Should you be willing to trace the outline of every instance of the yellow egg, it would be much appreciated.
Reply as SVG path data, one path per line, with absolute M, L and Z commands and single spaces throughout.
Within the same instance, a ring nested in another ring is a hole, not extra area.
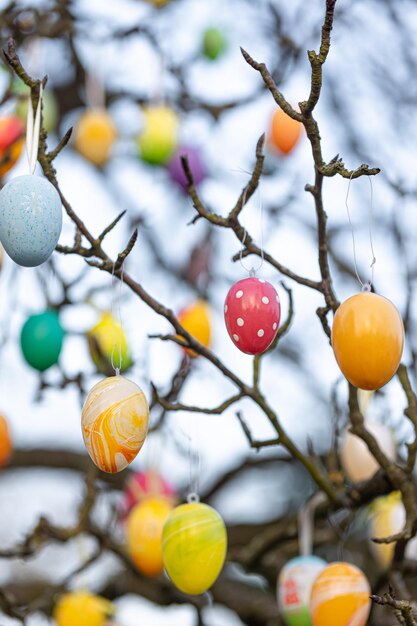
M 176 147 L 178 138 L 178 117 L 174 111 L 168 107 L 159 105 L 146 108 L 143 110 L 145 121 L 144 128 L 138 139 L 138 146 L 140 155 L 143 160 L 153 165 L 162 165 L 168 162 Z
M 104 375 L 111 376 L 114 370 L 111 363 L 112 353 L 115 367 L 119 367 L 121 355 L 121 368 L 124 372 L 129 369 L 133 363 L 127 342 L 126 334 L 121 326 L 112 316 L 110 312 L 104 312 L 97 324 L 88 331 L 87 336 L 88 344 L 90 355 L 98 371 Z M 119 349 L 122 354 L 119 356 Z
M 100 596 L 94 595 L 88 592 L 78 591 L 62 595 L 54 608 L 53 617 L 58 626 L 104 626 L 107 620 L 108 616 L 114 613 L 114 605 Z
M 171 513 L 163 529 L 162 546 L 163 559 L 166 570 L 170 578 L 176 587 L 184 593 L 195 595 L 203 593 L 213 585 L 222 570 L 225 559 L 227 547 L 227 535 L 225 525 L 219 514 L 210 506 L 200 503 L 188 503 L 176 507 Z
M 87 109 L 80 117 L 74 129 L 74 144 L 77 151 L 90 161 L 96 165 L 101 166 L 105 164 L 110 156 L 113 145 L 117 137 L 117 131 L 112 119 L 105 109 Z
M 139 504 L 134 507 L 130 513 L 127 522 L 127 547 L 129 555 L 139 571 L 148 576 L 157 576 L 163 571 L 162 548 L 162 533 L 164 525 L 172 509 L 170 501 L 162 496 L 157 497 L 149 497 Z
M 103 471 L 110 473 L 119 472 L 132 462 L 142 447 L 148 430 L 149 408 L 143 392 L 135 383 L 121 376 L 115 376 L 103 379 L 93 387 L 87 397 L 82 412 L 82 432 L 85 445 L 90 456 L 97 467 Z
M 197 300 L 195 303 L 181 311 L 178 316 L 178 320 L 185 330 L 204 346 L 209 347 L 211 339 L 211 326 L 210 319 L 211 315 L 210 308 L 206 302 L 202 300 Z M 186 351 L 190 356 L 195 357 L 199 355 L 192 350 L 186 349 Z
M 346 475 L 352 482 L 360 482 L 369 479 L 381 468 L 363 440 L 350 432 L 346 431 L 341 444 L 340 451 L 341 464 Z M 390 460 L 396 460 L 396 448 L 392 432 L 388 427 L 383 424 L 366 419 L 365 426 L 370 433 L 374 436 L 382 450 Z

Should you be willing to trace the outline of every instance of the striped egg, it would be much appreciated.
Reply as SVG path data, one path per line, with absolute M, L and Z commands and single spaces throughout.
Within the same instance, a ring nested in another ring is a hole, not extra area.
M 144 393 L 135 383 L 121 376 L 112 376 L 104 379 L 95 385 L 88 394 L 82 412 L 81 426 L 85 445 L 91 458 L 97 467 L 106 473 L 115 473 L 121 471 L 131 463 L 141 449 L 148 431 L 149 409 Z

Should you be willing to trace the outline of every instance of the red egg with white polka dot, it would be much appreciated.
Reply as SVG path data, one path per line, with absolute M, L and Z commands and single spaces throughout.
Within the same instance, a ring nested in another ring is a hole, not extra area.
M 237 348 L 247 354 L 260 354 L 266 351 L 276 337 L 280 320 L 280 303 L 278 295 L 274 287 L 267 281 L 254 277 L 250 277 L 239 281 L 232 286 L 227 295 L 224 308 L 225 323 L 230 337 Z

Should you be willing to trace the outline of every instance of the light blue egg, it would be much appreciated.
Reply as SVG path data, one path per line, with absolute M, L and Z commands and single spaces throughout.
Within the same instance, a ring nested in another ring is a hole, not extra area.
M 33 175 L 24 175 L 15 178 L 6 184 L 0 192 L 0 239 L 8 255 L 19 265 L 29 267 L 38 266 L 47 260 L 52 253 L 58 241 L 62 227 L 62 209 L 60 197 L 56 189 L 47 179 Z

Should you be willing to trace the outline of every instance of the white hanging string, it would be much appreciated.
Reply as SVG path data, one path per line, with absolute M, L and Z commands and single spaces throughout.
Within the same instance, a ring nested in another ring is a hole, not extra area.
M 35 118 L 34 118 L 31 93 L 28 98 L 27 119 L 26 132 L 26 150 L 30 174 L 33 175 L 35 172 L 38 154 L 40 129 L 43 86 L 41 81 L 39 87 L 39 97 L 36 110 Z
M 112 271 L 111 288 L 111 319 L 112 323 L 113 345 L 111 355 L 111 364 L 116 376 L 119 376 L 122 366 L 123 359 L 122 354 L 123 328 L 123 324 L 121 310 L 121 297 L 124 274 L 123 262 L 121 266 L 121 276 L 119 281 L 115 275 L 115 264 L 114 262 Z M 117 350 L 118 356 L 118 362 L 116 366 L 114 358 Z M 119 324 L 118 332 L 116 332 L 116 321 L 115 316 L 117 315 L 118 326 Z M 117 295 L 117 286 L 115 282 L 117 279 L 119 291 Z M 116 302 L 117 304 L 117 314 L 116 311 Z
M 373 187 L 370 175 L 368 178 L 370 185 L 370 206 L 368 216 L 368 223 L 369 239 L 372 258 L 370 266 L 371 272 L 371 278 L 370 282 L 363 282 L 360 277 L 357 266 L 356 247 L 355 234 L 353 224 L 351 218 L 348 201 L 349 197 L 351 183 L 353 174 L 352 174 L 349 180 L 345 201 L 348 218 L 351 230 L 354 265 L 355 272 L 357 279 L 361 285 L 363 291 L 371 291 L 374 281 L 374 267 L 376 262 L 376 258 L 374 250 L 372 228 L 373 230 Z
M 299 551 L 301 556 L 310 556 L 313 551 L 314 529 L 314 517 L 315 511 L 319 504 L 325 501 L 327 496 L 322 492 L 317 492 L 300 510 L 298 516 L 299 544 Z
M 93 109 L 104 109 L 106 104 L 105 91 L 101 80 L 97 76 L 87 72 L 85 78 L 85 89 L 86 103 L 88 108 Z
M 247 233 L 246 228 L 244 228 L 244 234 L 241 242 L 242 246 L 239 260 L 241 265 L 244 270 L 248 272 L 251 277 L 255 276 L 256 272 L 260 270 L 264 262 L 264 256 L 263 233 L 263 204 L 260 186 L 258 183 L 258 189 L 257 189 L 259 201 L 259 205 L 258 205 L 260 216 L 260 242 L 261 260 L 256 268 L 252 266 L 250 268 L 245 265 L 243 261 L 243 253 L 245 249 L 245 244 Z M 245 206 L 247 192 L 247 188 L 245 188 L 242 198 L 242 206 Z

